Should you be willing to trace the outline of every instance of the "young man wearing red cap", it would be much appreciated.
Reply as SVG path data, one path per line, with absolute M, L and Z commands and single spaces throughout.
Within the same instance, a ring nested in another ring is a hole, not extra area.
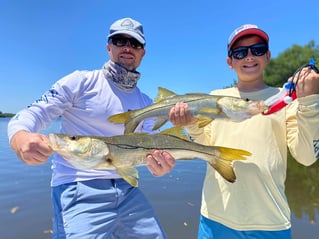
M 111 25 L 108 37 L 107 50 L 110 58 L 101 69 L 90 71 L 76 71 L 64 77 L 55 83 L 51 89 L 29 107 L 17 113 L 8 126 L 8 135 L 11 147 L 24 162 L 31 165 L 37 165 L 46 162 L 52 151 L 48 146 L 48 139 L 45 135 L 37 133 L 61 116 L 61 132 L 65 134 L 106 136 L 121 135 L 124 131 L 124 126 L 112 124 L 106 120 L 111 115 L 148 106 L 152 103 L 151 99 L 139 90 L 137 83 L 141 74 L 136 70 L 145 54 L 145 40 L 142 25 L 136 20 L 129 18 L 124 18 L 116 21 Z M 139 188 L 130 186 L 115 170 L 82 170 L 74 167 L 60 156 L 54 154 L 52 160 L 52 179 L 51 183 L 53 204 L 53 239 L 82 239 L 103 238 L 108 239 L 133 238 L 162 239 L 166 237 L 156 217 L 152 207 Z M 148 167 L 153 174 L 159 176 L 163 175 L 170 171 L 175 164 L 175 160 L 166 152 L 160 152 L 156 150 L 152 155 L 147 155 Z M 148 119 L 138 126 L 137 131 L 151 131 L 154 121 Z
M 179 103 L 171 109 L 170 119 L 174 125 L 184 125 L 196 142 L 209 145 L 214 145 L 245 149 L 253 154 L 246 161 L 235 161 L 233 165 L 237 180 L 233 183 L 226 182 L 213 168 L 208 167 L 202 193 L 202 203 L 198 239 L 291 239 L 291 232 L 290 211 L 285 193 L 285 183 L 287 163 L 287 147 L 295 159 L 303 165 L 312 165 L 319 156 L 319 75 L 313 69 L 305 68 L 300 72 L 300 78 L 296 87 L 297 99 L 279 111 L 269 115 L 258 115 L 241 122 L 226 121 L 217 119 L 204 128 L 199 128 L 196 118 L 192 117 L 186 104 Z M 234 31 L 229 38 L 227 63 L 230 68 L 236 71 L 238 79 L 238 87 L 212 91 L 211 94 L 233 96 L 255 100 L 264 100 L 278 93 L 280 89 L 267 86 L 263 80 L 263 72 L 269 62 L 271 54 L 268 48 L 269 36 L 255 25 L 243 25 Z

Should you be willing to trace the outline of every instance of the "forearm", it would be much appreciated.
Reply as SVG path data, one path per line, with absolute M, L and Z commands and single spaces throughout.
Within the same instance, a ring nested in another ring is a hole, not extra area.
M 287 111 L 287 128 L 288 146 L 293 157 L 300 163 L 304 165 L 311 165 L 318 159 L 319 155 L 319 102 L 319 95 L 310 95 L 312 96 L 303 97 L 297 100 L 299 104 L 297 107 L 293 107 Z

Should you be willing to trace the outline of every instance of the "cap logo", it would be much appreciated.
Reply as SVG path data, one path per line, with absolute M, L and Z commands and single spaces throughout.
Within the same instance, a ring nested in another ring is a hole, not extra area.
M 241 32 L 247 29 L 257 28 L 258 30 L 258 26 L 256 25 L 248 24 L 244 24 L 246 25 L 243 25 L 234 30 L 234 31 L 230 36 L 228 40 L 228 43 L 230 43 L 235 36 Z
M 240 27 L 235 30 L 237 35 L 238 32 L 240 32 L 244 30 L 254 28 L 258 28 L 257 25 L 247 24 L 245 25 L 244 25 Z
M 124 18 L 116 21 L 111 25 L 108 37 L 109 38 L 117 34 L 125 34 L 129 35 L 137 40 L 144 45 L 145 45 L 145 39 L 143 31 L 143 26 L 138 22 L 133 19 L 129 18 Z
M 134 26 L 133 22 L 131 20 L 127 19 L 125 19 L 121 24 L 121 26 L 128 28 L 133 28 Z

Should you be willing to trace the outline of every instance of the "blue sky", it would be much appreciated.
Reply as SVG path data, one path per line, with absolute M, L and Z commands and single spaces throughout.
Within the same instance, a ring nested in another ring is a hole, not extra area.
M 109 59 L 105 47 L 109 26 L 118 18 L 131 17 L 143 23 L 147 44 L 146 55 L 139 69 L 142 75 L 138 86 L 152 98 L 156 96 L 158 86 L 165 87 L 178 93 L 197 92 L 207 93 L 214 89 L 229 86 L 237 76 L 226 66 L 226 45 L 228 37 L 235 28 L 243 24 L 250 23 L 256 24 L 270 35 L 270 47 L 273 58 L 294 44 L 305 45 L 312 39 L 319 45 L 318 11 L 315 2 L 304 4 L 296 0 L 259 1 L 243 0 L 216 1 L 210 0 L 163 0 L 159 1 L 145 0 L 128 1 L 124 0 L 19 0 L 0 0 L 0 112 L 15 113 L 37 99 L 56 81 L 65 75 L 77 70 L 99 69 Z

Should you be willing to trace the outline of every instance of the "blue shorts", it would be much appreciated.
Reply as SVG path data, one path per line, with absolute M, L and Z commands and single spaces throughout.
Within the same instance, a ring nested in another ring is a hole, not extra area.
M 76 182 L 62 185 L 52 188 L 53 212 L 53 239 L 90 239 L 94 238 L 99 239 L 111 239 L 128 238 L 145 239 L 165 239 L 166 237 L 155 215 L 153 208 L 139 189 L 131 186 L 122 179 L 97 179 L 95 180 Z
M 244 231 L 240 231 L 232 229 L 221 224 L 206 218 L 201 215 L 200 217 L 200 221 L 198 235 L 198 239 L 254 239 L 291 239 L 291 229 L 278 231 L 264 231 L 258 230 Z

